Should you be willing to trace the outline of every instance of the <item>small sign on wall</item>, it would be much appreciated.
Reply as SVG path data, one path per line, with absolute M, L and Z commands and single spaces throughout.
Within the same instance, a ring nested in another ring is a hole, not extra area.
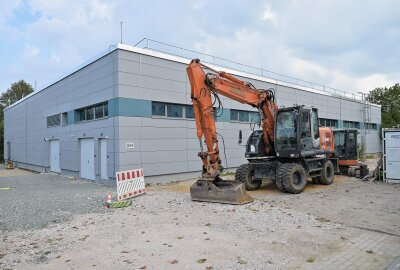
M 135 148 L 135 144 L 132 142 L 128 143 L 126 143 L 126 148 L 129 149 L 134 149 Z

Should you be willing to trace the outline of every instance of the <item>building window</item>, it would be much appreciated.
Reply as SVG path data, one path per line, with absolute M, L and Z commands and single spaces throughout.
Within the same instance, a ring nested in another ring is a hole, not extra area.
M 157 116 L 166 116 L 166 112 L 165 103 L 156 102 L 152 102 L 152 115 Z
M 60 114 L 54 114 L 56 115 L 48 116 L 47 119 L 47 127 L 51 127 L 60 126 L 61 122 Z
M 258 112 L 244 111 L 230 109 L 230 120 L 234 122 L 254 122 L 258 123 L 260 121 L 260 117 Z
M 61 122 L 62 126 L 64 126 L 68 125 L 68 116 L 67 112 L 65 112 L 61 114 Z
M 183 106 L 178 104 L 167 104 L 167 117 L 179 118 L 183 118 Z
M 337 128 L 338 126 L 338 120 L 329 119 L 319 118 L 319 125 L 323 127 L 328 127 Z
M 94 118 L 94 107 L 88 107 L 90 108 L 86 108 L 86 120 L 93 120 Z
M 241 111 L 239 111 L 239 121 L 242 122 L 249 122 L 249 112 Z
M 156 102 L 152 102 L 152 115 L 154 116 L 161 117 L 180 118 L 195 119 L 193 107 L 192 105 L 187 105 L 171 103 Z
M 348 121 L 344 121 L 343 124 L 344 128 L 352 128 L 359 129 L 360 127 L 360 123 L 358 122 Z
M 185 118 L 193 119 L 195 118 L 193 106 L 189 105 L 191 106 L 186 105 L 188 106 L 185 106 Z
M 103 106 L 96 106 L 94 109 L 95 113 L 95 117 L 96 119 L 103 118 L 104 116 L 104 110 Z
M 366 129 L 373 130 L 377 130 L 377 124 L 373 123 L 366 123 L 364 124 Z
M 230 110 L 230 120 L 233 121 L 239 121 L 239 112 L 235 110 Z
M 93 105 L 88 107 L 82 108 L 75 110 L 78 112 L 79 116 L 79 122 L 92 120 L 101 119 L 108 117 L 108 102 L 103 102 L 105 103 L 101 103 Z

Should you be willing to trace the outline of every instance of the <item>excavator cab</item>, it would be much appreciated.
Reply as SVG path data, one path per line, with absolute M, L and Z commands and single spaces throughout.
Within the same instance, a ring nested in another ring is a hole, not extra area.
M 276 114 L 275 131 L 275 147 L 276 157 L 281 158 L 294 158 L 315 156 L 316 155 L 329 153 L 331 151 L 320 145 L 320 133 L 318 123 L 318 110 L 315 108 L 309 108 L 302 106 L 296 106 L 279 109 Z M 266 157 L 264 138 L 263 139 L 264 134 L 262 130 L 255 130 L 248 139 L 246 147 L 246 158 L 253 159 L 253 158 Z
M 349 167 L 355 166 L 359 166 L 358 157 L 357 140 L 358 142 L 358 133 L 359 133 L 357 129 L 334 129 L 334 143 L 335 145 L 334 156 L 339 159 L 339 166 L 342 173 L 348 174 Z
M 296 106 L 287 108 L 279 109 L 276 116 L 275 139 L 275 146 L 276 156 L 280 158 L 296 158 L 313 156 L 317 154 L 323 154 L 327 151 L 320 149 L 320 137 L 318 123 L 318 112 L 316 108 L 309 108 L 302 106 Z

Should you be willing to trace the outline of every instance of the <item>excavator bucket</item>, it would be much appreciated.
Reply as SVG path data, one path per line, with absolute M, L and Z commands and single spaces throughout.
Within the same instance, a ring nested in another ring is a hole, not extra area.
M 208 180 L 200 179 L 190 187 L 191 200 L 195 201 L 210 202 L 230 204 L 237 204 L 235 205 L 250 203 L 254 200 L 251 196 L 247 194 L 244 184 L 238 181 L 232 181 L 216 180 L 212 181 Z

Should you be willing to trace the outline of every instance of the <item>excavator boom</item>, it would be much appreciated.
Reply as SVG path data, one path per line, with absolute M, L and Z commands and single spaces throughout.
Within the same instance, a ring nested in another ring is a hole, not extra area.
M 219 152 L 218 143 L 213 104 L 215 100 L 219 101 L 218 93 L 222 95 L 239 102 L 257 108 L 260 113 L 264 135 L 266 153 L 273 155 L 275 153 L 274 146 L 274 118 L 277 107 L 275 103 L 274 92 L 270 90 L 259 90 L 249 83 L 238 79 L 224 72 L 217 71 L 201 63 L 198 59 L 193 59 L 188 67 L 187 71 L 191 86 L 191 94 L 196 122 L 197 134 L 199 141 L 201 150 L 198 154 L 203 163 L 202 177 L 191 187 L 191 195 L 193 200 L 240 204 L 252 201 L 252 199 L 246 192 L 244 186 L 240 182 L 232 181 L 224 181 L 218 176 L 223 169 Z M 205 141 L 207 149 L 205 150 L 203 146 L 203 140 Z M 208 69 L 211 73 L 205 74 L 204 69 Z

